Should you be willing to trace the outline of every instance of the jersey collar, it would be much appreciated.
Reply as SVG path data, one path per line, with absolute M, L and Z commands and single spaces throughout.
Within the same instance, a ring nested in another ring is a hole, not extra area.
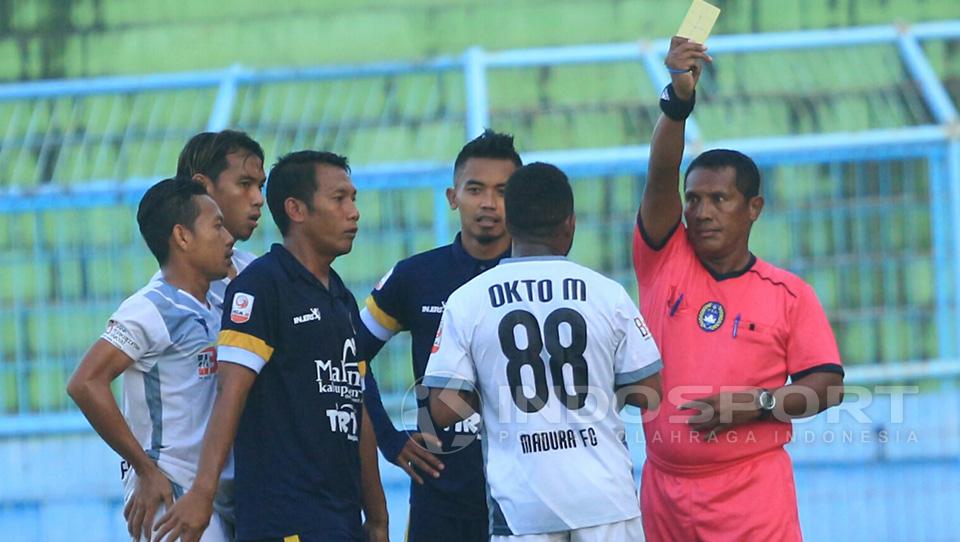
M 302 263 L 280 243 L 274 243 L 271 248 L 271 253 L 275 256 L 281 267 L 290 278 L 300 280 L 317 287 L 335 297 L 342 295 L 342 290 L 345 289 L 338 274 L 331 268 L 330 270 L 329 289 L 324 286 L 317 277 L 304 267 Z
M 726 273 L 717 273 L 710 269 L 703 261 L 698 259 L 701 264 L 716 281 L 722 281 L 739 277 L 745 274 L 753 268 L 757 261 L 757 257 L 750 252 L 750 257 L 746 265 L 742 269 L 733 271 Z
M 451 246 L 455 259 L 459 265 L 471 269 L 475 272 L 481 272 L 496 266 L 502 259 L 510 257 L 512 247 L 507 249 L 505 252 L 493 259 L 487 260 L 476 259 L 467 252 L 462 244 L 461 233 L 458 232 Z
M 547 261 L 568 261 L 567 257 L 559 255 L 545 255 L 541 256 L 511 257 L 507 257 L 501 260 L 500 264 L 524 262 Z

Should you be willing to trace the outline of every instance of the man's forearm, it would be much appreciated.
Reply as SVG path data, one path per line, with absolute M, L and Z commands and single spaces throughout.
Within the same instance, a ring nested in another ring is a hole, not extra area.
M 646 190 L 658 191 L 667 190 L 677 193 L 679 182 L 679 171 L 683 157 L 685 145 L 685 121 L 677 121 L 661 114 L 655 127 L 651 143 Z
M 372 370 L 369 367 L 365 379 L 364 402 L 365 413 L 372 423 L 372 427 L 379 445 L 383 448 L 383 443 L 378 442 L 383 439 L 388 439 L 394 435 L 397 431 L 384 407 L 377 383 Z
M 202 449 L 196 478 L 191 491 L 198 491 L 212 499 L 219 484 L 219 480 L 235 437 L 248 393 L 256 378 L 256 373 L 242 366 L 225 362 L 220 367 L 218 374 L 218 390 L 204 436 Z
M 88 421 L 101 438 L 137 472 L 141 474 L 147 469 L 155 466 L 136 439 L 119 409 L 111 390 L 109 384 L 94 382 L 75 383 L 71 382 L 68 392 Z
M 476 393 L 452 389 L 430 388 L 430 413 L 435 423 L 440 427 L 448 427 L 467 418 L 479 410 L 478 397 Z
M 843 396 L 843 378 L 840 374 L 824 372 L 818 372 L 802 378 L 786 386 L 773 390 L 773 394 L 777 401 L 777 406 L 774 410 L 777 417 L 782 420 L 807 417 L 814 415 L 840 403 Z
M 363 411 L 359 449 L 361 465 L 361 484 L 363 495 L 363 510 L 368 521 L 387 523 L 388 515 L 385 496 L 380 476 L 377 453 L 376 439 L 366 407 Z

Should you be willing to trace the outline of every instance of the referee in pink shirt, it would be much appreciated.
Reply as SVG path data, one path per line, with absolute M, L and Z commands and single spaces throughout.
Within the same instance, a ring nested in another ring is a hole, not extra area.
M 699 155 L 686 170 L 682 201 L 678 189 L 686 117 L 693 111 L 696 85 L 703 61 L 710 62 L 705 46 L 674 37 L 666 62 L 673 80 L 661 96 L 662 115 L 654 131 L 647 182 L 638 215 L 634 239 L 634 262 L 639 286 L 641 310 L 662 353 L 664 399 L 658 412 L 650 412 L 644 423 L 647 457 L 642 476 L 641 503 L 647 541 L 707 542 L 757 540 L 784 542 L 801 540 L 791 461 L 783 446 L 791 439 L 791 419 L 813 415 L 842 401 L 843 370 L 834 335 L 813 289 L 799 278 L 754 256 L 748 249 L 749 234 L 763 207 L 758 168 L 749 157 L 732 150 L 712 150 Z

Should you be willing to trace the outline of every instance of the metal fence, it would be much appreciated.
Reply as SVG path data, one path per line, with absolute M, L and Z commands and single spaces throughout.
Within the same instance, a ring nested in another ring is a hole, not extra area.
M 573 179 L 579 220 L 573 258 L 607 273 L 635 292 L 630 260 L 631 230 L 643 183 L 658 91 L 668 80 L 662 64 L 668 42 L 662 41 L 490 52 L 474 48 L 459 57 L 420 62 L 303 69 L 250 70 L 237 66 L 214 72 L 30 83 L 0 87 L 0 328 L 0 452 L 14 455 L 38 473 L 22 487 L 49 485 L 39 459 L 15 452 L 30 444 L 51 453 L 89 428 L 63 394 L 65 379 L 117 303 L 143 283 L 156 269 L 135 230 L 134 205 L 149 183 L 172 173 L 179 148 L 193 132 L 232 126 L 246 130 L 263 144 L 269 156 L 302 147 L 326 147 L 350 155 L 360 196 L 361 232 L 353 252 L 335 264 L 360 298 L 398 258 L 450 241 L 457 226 L 442 194 L 452 175 L 452 159 L 464 140 L 487 126 L 516 133 L 525 160 L 558 163 Z M 752 156 L 763 169 L 767 206 L 751 240 L 758 256 L 797 272 L 813 284 L 828 311 L 853 380 L 920 384 L 924 390 L 958 377 L 960 285 L 960 64 L 950 52 L 960 40 L 960 20 L 928 24 L 711 38 L 709 46 L 717 64 L 705 72 L 698 109 L 688 127 L 688 155 L 713 146 L 735 148 Z M 375 364 L 383 389 L 395 397 L 409 384 L 408 342 L 395 340 Z M 42 497 L 0 490 L 0 524 L 21 505 L 40 518 L 49 512 Z M 267 215 L 246 248 L 259 253 L 278 237 Z M 930 437 L 913 452 L 956 460 L 957 450 Z M 81 487 L 55 504 L 78 513 Z M 935 413 L 929 423 L 956 433 L 956 419 Z

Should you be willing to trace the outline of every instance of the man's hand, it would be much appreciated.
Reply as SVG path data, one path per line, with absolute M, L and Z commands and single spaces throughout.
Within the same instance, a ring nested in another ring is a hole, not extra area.
M 681 100 L 689 100 L 692 95 L 701 74 L 701 60 L 712 64 L 712 57 L 706 53 L 707 48 L 703 45 L 675 35 L 671 40 L 670 49 L 665 61 L 666 66 L 672 70 L 686 70 L 684 73 L 671 73 L 674 91 Z
M 424 481 L 417 471 L 418 469 L 424 473 L 434 478 L 438 478 L 444 465 L 427 447 L 438 450 L 443 446 L 436 436 L 426 433 L 416 432 L 411 434 L 398 455 L 392 462 L 402 469 L 418 484 L 422 485 Z
M 159 521 L 156 527 L 156 533 L 152 540 L 160 542 L 165 538 L 170 541 L 198 542 L 210 521 L 213 512 L 212 497 L 208 497 L 191 489 L 173 504 Z
M 762 415 L 758 405 L 757 396 L 760 390 L 732 392 L 723 392 L 686 403 L 680 406 L 678 410 L 695 410 L 700 412 L 691 416 L 686 422 L 696 431 L 707 434 L 708 438 L 713 438 L 716 434 L 742 424 L 757 420 Z
M 365 542 L 389 542 L 389 534 L 387 521 L 367 519 L 363 525 L 363 534 Z
M 133 540 L 139 540 L 141 535 L 146 539 L 150 541 L 155 514 L 161 505 L 165 505 L 169 509 L 173 504 L 173 495 L 171 483 L 155 465 L 151 465 L 142 472 L 137 472 L 134 492 L 125 507 L 123 513 L 124 517 L 127 522 L 128 532 Z

